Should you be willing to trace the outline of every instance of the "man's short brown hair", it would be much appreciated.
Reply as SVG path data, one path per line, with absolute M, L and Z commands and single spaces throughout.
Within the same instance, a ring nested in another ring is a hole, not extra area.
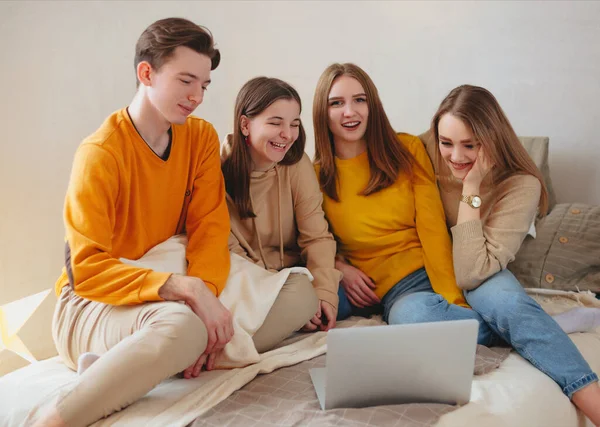
M 147 62 L 156 70 L 160 69 L 168 60 L 172 56 L 175 49 L 180 46 L 187 47 L 201 54 L 208 56 L 211 60 L 211 70 L 216 69 L 220 61 L 220 51 L 214 47 L 214 41 L 212 35 L 208 29 L 183 18 L 166 18 L 157 21 L 150 25 L 141 35 L 136 44 L 136 48 L 134 66 L 137 69 L 138 64 L 143 61 Z

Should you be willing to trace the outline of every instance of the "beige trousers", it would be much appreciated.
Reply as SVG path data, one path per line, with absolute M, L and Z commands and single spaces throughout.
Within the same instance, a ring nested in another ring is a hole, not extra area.
M 177 302 L 156 302 L 133 306 L 116 306 L 90 301 L 77 296 L 67 285 L 62 290 L 53 319 L 53 334 L 59 355 L 70 368 L 76 369 L 79 355 L 86 352 L 92 352 L 102 356 L 77 379 L 69 391 L 58 397 L 57 410 L 68 426 L 86 426 L 127 406 L 143 396 L 165 379 L 187 369 L 203 352 L 207 343 L 207 331 L 202 321 L 188 306 Z
M 174 302 L 156 302 L 133 306 L 116 306 L 90 301 L 78 296 L 67 286 L 62 289 L 53 319 L 53 335 L 59 354 L 68 367 L 75 370 L 79 356 L 86 352 L 92 352 L 102 356 L 75 380 L 73 387 L 58 397 L 57 410 L 69 427 L 86 426 L 129 405 L 145 395 L 163 380 L 184 370 L 194 363 L 203 352 L 207 343 L 207 333 L 203 322 L 185 304 Z M 274 347 L 310 320 L 317 310 L 318 300 L 311 283 L 305 275 L 291 274 L 281 290 L 263 324 L 253 337 L 257 350 L 262 353 Z
M 311 282 L 305 274 L 290 274 L 287 280 L 281 289 L 262 326 L 258 329 L 253 338 L 256 349 L 260 353 L 270 350 L 303 326 L 316 314 L 319 302 Z

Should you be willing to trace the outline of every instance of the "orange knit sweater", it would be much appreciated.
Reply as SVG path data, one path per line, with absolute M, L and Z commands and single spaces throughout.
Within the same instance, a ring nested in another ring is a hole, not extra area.
M 217 296 L 223 288 L 229 272 L 229 256 L 227 243 L 230 227 L 220 163 L 218 135 L 211 124 L 196 117 L 189 117 L 184 125 L 172 125 L 172 140 L 169 158 L 165 161 L 155 154 L 137 132 L 127 112 L 125 108 L 112 114 L 95 133 L 85 139 L 76 152 L 65 203 L 64 216 L 66 231 L 66 246 L 65 267 L 55 286 L 58 295 L 63 286 L 70 284 L 78 295 L 90 300 L 116 305 L 132 304 L 161 300 L 157 292 L 171 274 L 123 264 L 119 258 L 138 259 L 153 247 L 178 233 L 187 232 L 189 241 L 187 249 L 188 275 L 201 278 Z

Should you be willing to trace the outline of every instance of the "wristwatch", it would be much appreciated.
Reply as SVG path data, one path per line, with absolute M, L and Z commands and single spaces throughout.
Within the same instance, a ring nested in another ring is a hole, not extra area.
M 460 201 L 465 203 L 469 205 L 471 207 L 475 209 L 477 209 L 481 207 L 482 203 L 482 199 L 477 195 L 468 195 L 470 196 L 461 195 Z

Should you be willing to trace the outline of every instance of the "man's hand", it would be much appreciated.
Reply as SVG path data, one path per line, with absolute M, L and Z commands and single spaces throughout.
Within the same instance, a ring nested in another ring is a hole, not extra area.
M 381 302 L 379 298 L 373 291 L 376 286 L 369 276 L 357 268 L 339 259 L 336 259 L 336 268 L 343 273 L 343 277 L 341 283 L 348 298 L 352 305 L 361 308 L 378 304 Z
M 172 275 L 160 289 L 158 293 L 161 298 L 171 301 L 184 301 L 203 322 L 207 330 L 208 338 L 207 347 L 196 363 L 185 372 L 192 368 L 192 374 L 199 370 L 205 362 L 207 355 L 223 349 L 226 344 L 230 341 L 234 333 L 231 313 L 222 304 L 208 288 L 201 279 L 189 276 Z
M 198 377 L 202 369 L 202 368 L 206 362 L 208 354 L 204 353 L 197 359 L 197 361 L 196 362 L 186 369 L 183 373 L 183 377 L 186 379 L 194 378 Z
M 206 370 L 211 371 L 209 370 L 214 370 L 217 357 L 223 352 L 223 350 L 219 350 L 219 351 L 209 354 L 206 363 Z

